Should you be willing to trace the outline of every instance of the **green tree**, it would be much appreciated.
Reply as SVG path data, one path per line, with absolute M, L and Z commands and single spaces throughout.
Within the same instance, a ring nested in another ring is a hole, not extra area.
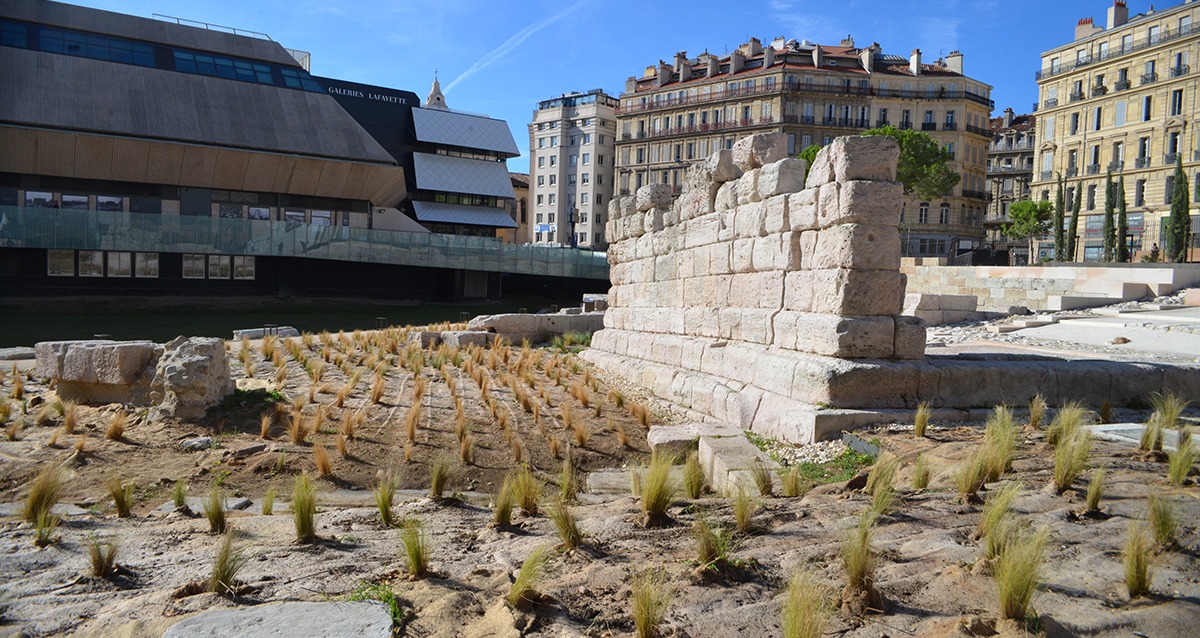
M 1116 201 L 1115 184 L 1112 179 L 1112 174 L 1110 170 L 1106 173 L 1105 194 L 1105 205 L 1102 231 L 1103 241 L 1103 260 L 1107 262 L 1116 260 L 1116 238 L 1115 215 Z
M 1066 240 L 1067 261 L 1074 261 L 1077 259 L 1076 250 L 1078 231 L 1079 219 L 1081 215 L 1082 201 L 1082 183 L 1078 183 L 1076 187 L 1073 200 L 1072 215 Z M 1078 259 L 1082 259 L 1082 255 L 1080 255 Z
M 889 125 L 865 131 L 862 135 L 886 135 L 894 138 L 899 145 L 900 153 L 897 171 L 897 180 L 902 183 L 906 194 L 914 194 L 923 199 L 931 199 L 948 194 L 959 182 L 961 177 L 945 164 L 952 159 L 951 154 L 936 140 L 924 132 L 909 130 L 902 130 Z
M 1065 248 L 1065 206 L 1064 185 L 1061 173 L 1057 174 L 1057 190 L 1054 215 L 1054 257 L 1055 261 L 1061 262 L 1067 259 L 1067 254 Z
M 810 145 L 802 150 L 797 157 L 806 161 L 810 167 L 812 166 L 820 149 L 819 145 Z
M 1117 247 L 1117 256 L 1116 260 L 1119 262 L 1128 262 L 1131 258 L 1127 238 L 1129 231 L 1126 202 L 1125 187 L 1123 175 L 1120 175 L 1117 187 L 1117 227 L 1116 231 Z
M 1171 201 L 1171 215 L 1167 225 L 1165 253 L 1169 260 L 1176 262 L 1186 261 L 1188 232 L 1191 224 L 1188 203 L 1189 188 L 1187 179 L 1182 166 L 1182 153 L 1179 153 L 1173 179 L 1173 189 Z
M 1005 236 L 1015 240 L 1024 240 L 1028 243 L 1030 265 L 1036 263 L 1034 248 L 1034 238 L 1044 235 L 1049 231 L 1053 214 L 1052 205 L 1047 201 L 1020 200 L 1010 205 L 1008 217 L 1010 221 L 1002 226 L 1002 232 Z

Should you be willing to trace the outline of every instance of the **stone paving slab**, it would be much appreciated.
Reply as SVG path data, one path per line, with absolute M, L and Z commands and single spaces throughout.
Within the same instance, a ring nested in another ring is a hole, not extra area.
M 242 638 L 365 638 L 391 638 L 393 622 L 388 607 L 380 602 L 284 602 L 234 609 L 223 609 L 207 611 L 188 618 L 168 628 L 162 638 L 224 638 L 234 636 Z
M 0 361 L 32 360 L 36 358 L 36 352 L 34 348 L 30 347 L 11 347 L 7 348 L 0 348 Z
M 658 425 L 651 427 L 647 435 L 648 444 L 656 452 L 660 451 L 671 454 L 685 454 L 689 451 L 697 449 L 699 438 L 703 436 L 719 437 L 738 436 L 743 436 L 744 432 L 738 426 L 728 423 L 708 422 Z
M 52 513 L 59 516 L 74 517 L 89 515 L 95 513 L 91 510 L 79 507 L 73 504 L 65 503 L 60 503 L 53 506 L 51 510 Z M 0 503 L 0 517 L 23 517 L 24 502 L 17 502 L 15 503 Z
M 714 437 L 702 436 L 699 442 L 699 451 L 700 461 L 705 470 L 710 485 L 715 492 L 722 494 L 729 494 L 739 486 L 752 489 L 754 485 L 750 471 L 757 463 L 773 471 L 780 467 L 777 463 L 747 439 L 743 437 Z
M 1097 438 L 1115 442 L 1128 444 L 1132 447 L 1138 447 L 1145 427 L 1143 423 L 1112 423 L 1085 426 Z M 1169 451 L 1176 451 L 1178 443 L 1177 431 L 1171 429 L 1163 429 L 1163 449 Z

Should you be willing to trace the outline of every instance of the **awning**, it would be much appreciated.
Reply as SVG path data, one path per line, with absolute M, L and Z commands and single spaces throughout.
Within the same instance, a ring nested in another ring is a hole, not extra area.
M 473 206 L 435 202 L 415 201 L 412 203 L 418 220 L 422 222 L 434 222 L 493 227 L 500 228 L 517 228 L 518 224 L 514 222 L 507 212 L 500 208 Z

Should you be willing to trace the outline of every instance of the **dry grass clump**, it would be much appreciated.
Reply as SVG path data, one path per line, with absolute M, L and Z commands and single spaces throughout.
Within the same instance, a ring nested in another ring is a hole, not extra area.
M 577 473 L 569 456 L 560 464 L 559 482 L 560 500 L 563 502 L 576 502 L 579 491 L 579 486 Z
M 876 460 L 866 482 L 865 489 L 872 497 L 871 511 L 877 516 L 881 515 L 889 509 L 895 497 L 894 479 L 900 465 L 899 458 L 889 452 L 883 452 Z
M 1186 436 L 1181 428 L 1180 432 L 1178 448 L 1175 452 L 1169 453 L 1168 479 L 1171 484 L 1177 486 L 1183 486 L 1197 459 L 1198 451 L 1190 435 Z
M 692 534 L 696 547 L 697 561 L 701 569 L 720 571 L 727 565 L 734 543 L 733 534 L 726 527 L 711 525 L 704 510 L 698 510 L 692 528 Z
M 1161 452 L 1163 448 L 1163 426 L 1158 414 L 1154 412 L 1145 424 L 1139 443 L 1139 449 L 1144 452 Z
M 689 499 L 697 499 L 701 498 L 704 492 L 706 481 L 703 469 L 699 461 L 697 452 L 693 451 L 688 454 L 683 467 L 684 483 L 685 493 Z
M 6 437 L 8 441 L 18 441 L 22 428 L 22 423 L 19 421 L 13 421 L 5 426 Z M 2 422 L 1 418 L 0 422 Z
M 495 501 L 493 511 L 493 523 L 498 527 L 508 527 L 511 523 L 512 512 L 514 508 L 514 492 L 512 475 L 511 474 L 503 480 L 500 488 L 495 497 Z
M 421 523 L 416 520 L 410 520 L 405 522 L 400 531 L 400 539 L 407 561 L 407 569 L 410 576 L 418 578 L 425 576 L 428 572 L 429 566 L 430 550 L 427 536 Z
M 542 486 L 541 482 L 534 477 L 528 465 L 522 464 L 510 474 L 512 485 L 513 495 L 518 505 L 524 514 L 531 516 L 537 515 Z
M 270 429 L 273 422 L 273 415 L 269 413 L 263 413 L 260 417 L 260 434 L 259 439 L 266 440 L 270 439 Z
M 335 448 L 341 457 L 344 459 L 350 458 L 350 453 L 348 447 L 348 438 L 343 434 L 339 434 L 335 440 Z
M 1151 567 L 1154 542 L 1149 531 L 1143 523 L 1136 521 L 1130 521 L 1127 537 L 1123 550 L 1124 581 L 1130 598 L 1135 598 L 1148 595 L 1151 591 L 1151 585 L 1153 576 Z
M 1001 617 L 1024 623 L 1029 614 L 1031 601 L 1040 580 L 1040 570 L 1044 557 L 1049 534 L 1043 530 L 1034 531 L 1026 530 L 1015 532 L 996 558 L 993 568 Z
M 931 477 L 931 471 L 924 455 L 918 455 L 914 465 L 912 477 L 912 488 L 915 490 L 923 490 L 927 488 Z
M 1069 402 L 1059 407 L 1046 433 L 1046 441 L 1053 446 L 1057 446 L 1060 442 L 1071 440 L 1089 418 L 1090 412 L 1077 402 Z
M 177 509 L 183 508 L 186 504 L 187 484 L 181 480 L 176 480 L 172 489 L 172 503 L 174 508 Z
M 306 471 L 302 472 L 295 480 L 292 495 L 292 507 L 294 523 L 297 539 L 304 543 L 313 543 L 316 539 L 315 520 L 316 506 L 316 491 Z
M 1151 394 L 1151 403 L 1154 409 L 1153 416 L 1163 428 L 1175 429 L 1179 427 L 1179 420 L 1182 413 L 1190 403 L 1178 396 L 1171 393 L 1156 393 Z
M 638 638 L 658 638 L 662 636 L 661 627 L 670 601 L 674 593 L 668 582 L 667 575 L 662 570 L 646 572 L 634 577 L 631 584 L 631 611 Z
M 583 535 L 578 526 L 576 518 L 565 501 L 561 500 L 547 510 L 547 515 L 553 523 L 564 548 L 568 550 L 573 549 L 583 544 Z
M 1093 472 L 1087 488 L 1086 501 L 1086 511 L 1093 513 L 1100 511 L 1100 502 L 1103 496 L 1104 488 L 1104 482 L 1106 474 L 1105 470 L 1098 469 Z
M 300 409 L 295 409 L 292 414 L 288 426 L 288 431 L 289 440 L 294 444 L 300 445 L 304 444 L 310 433 L 309 427 L 306 419 Z
M 210 532 L 215 533 L 222 533 L 226 531 L 227 523 L 226 518 L 225 499 L 218 485 L 214 485 L 208 497 L 203 504 L 204 514 L 210 525 Z
M 263 497 L 261 507 L 261 513 L 266 516 L 269 516 L 273 514 L 273 507 L 277 494 L 277 490 L 274 484 L 270 484 L 265 491 Z
M 332 475 L 333 471 L 332 462 L 327 452 L 323 446 L 317 444 L 313 446 L 313 454 L 314 462 L 318 475 L 323 478 Z
M 385 388 L 386 380 L 384 374 L 377 374 L 374 379 L 370 392 L 370 400 L 372 404 L 377 404 L 381 403 Z
M 393 527 L 393 518 L 392 509 L 394 498 L 396 483 L 394 475 L 390 471 L 382 474 L 377 484 L 373 489 L 373 495 L 384 526 L 389 527 Z
M 761 460 L 755 459 L 752 464 L 750 469 L 753 480 L 760 496 L 769 497 L 773 495 L 774 489 L 774 474 Z
M 118 410 L 112 417 L 105 431 L 106 438 L 115 441 L 122 441 L 127 426 L 128 418 L 124 410 Z
M 1030 400 L 1029 407 L 1029 412 L 1030 416 L 1029 423 L 1029 427 L 1034 430 L 1039 429 L 1048 407 L 1044 396 L 1039 393 Z
M 781 481 L 783 489 L 783 493 L 785 497 L 793 498 L 805 495 L 812 486 L 812 483 L 806 480 L 803 475 L 799 466 L 793 466 L 781 475 Z
M 743 486 L 738 485 L 736 491 L 732 494 L 731 508 L 734 515 L 736 528 L 739 533 L 746 534 L 751 531 L 753 523 L 753 517 L 759 507 L 758 501 L 750 496 Z
M 845 534 L 842 545 L 842 556 L 845 570 L 847 574 L 847 586 L 854 592 L 867 593 L 872 591 L 877 560 L 872 544 L 873 531 L 876 519 L 872 513 L 867 511 L 862 514 L 856 527 Z
M 982 460 L 984 468 L 985 482 L 992 482 L 998 480 L 1003 473 L 1010 470 L 1015 456 L 1016 442 L 1016 429 L 1012 412 L 1005 406 L 996 406 L 987 421 L 982 450 Z
M 1060 494 L 1071 488 L 1074 481 L 1077 477 L 1087 466 L 1091 448 L 1091 435 L 1086 431 L 1080 430 L 1075 432 L 1071 438 L 1060 440 L 1055 450 L 1054 459 L 1054 483 L 1057 490 Z
M 1156 545 L 1159 549 L 1167 549 L 1175 545 L 1178 537 L 1179 523 L 1173 507 L 1169 501 L 1157 495 L 1151 494 L 1147 500 L 1147 514 L 1146 519 L 1154 538 Z
M 115 560 L 117 555 L 119 543 L 113 538 L 100 539 L 93 534 L 88 537 L 89 560 L 91 567 L 91 575 L 96 578 L 109 579 L 116 575 L 117 568 Z
M 211 574 L 208 583 L 208 591 L 221 595 L 235 596 L 238 588 L 236 578 L 237 574 L 249 560 L 249 556 L 244 549 L 234 547 L 234 531 L 230 528 L 224 535 L 222 542 L 214 558 Z
M 994 491 L 989 495 L 984 504 L 975 537 L 981 539 L 989 537 L 1000 525 L 1010 510 L 1012 502 L 1023 486 L 1020 482 L 1008 482 L 999 489 Z
M 513 607 L 523 607 L 527 604 L 536 601 L 537 593 L 535 587 L 542 574 L 547 557 L 547 553 L 545 547 L 539 547 L 533 551 L 522 564 L 505 600 Z
M 914 416 L 914 433 L 917 438 L 924 438 L 926 435 L 926 430 L 929 423 L 932 412 L 932 405 L 928 402 L 920 402 L 916 410 Z
M 815 575 L 806 569 L 798 572 L 791 578 L 781 612 L 781 625 L 783 638 L 820 638 L 824 633 L 832 613 L 827 592 L 818 582 Z
M 56 465 L 47 465 L 37 475 L 30 484 L 30 489 L 25 500 L 22 513 L 24 520 L 34 525 L 38 525 L 40 520 L 49 520 L 52 516 L 49 511 L 58 503 L 65 488 L 64 483 L 64 475 L 62 469 Z
M 447 458 L 443 456 L 440 456 L 433 461 L 430 467 L 430 499 L 439 500 L 443 499 L 447 487 L 454 478 L 456 473 Z
M 674 458 L 665 454 L 654 454 L 642 480 L 641 491 L 641 504 L 644 517 L 643 526 L 659 526 L 667 523 L 670 519 L 666 512 L 668 508 L 674 500 L 679 487 L 672 478 L 670 472 L 674 462 Z
M 118 518 L 126 518 L 130 516 L 135 486 L 132 482 L 127 484 L 122 482 L 120 478 L 116 476 L 112 476 L 105 482 L 110 495 L 113 499 Z

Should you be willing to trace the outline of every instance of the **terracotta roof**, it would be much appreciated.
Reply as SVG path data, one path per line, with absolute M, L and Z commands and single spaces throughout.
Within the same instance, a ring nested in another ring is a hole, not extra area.
M 1003 116 L 991 118 L 990 123 L 990 128 L 994 135 L 1009 131 L 1024 132 L 1035 129 L 1037 116 L 1034 114 L 1023 114 L 1021 115 L 1014 115 L 1011 126 L 1005 128 Z

